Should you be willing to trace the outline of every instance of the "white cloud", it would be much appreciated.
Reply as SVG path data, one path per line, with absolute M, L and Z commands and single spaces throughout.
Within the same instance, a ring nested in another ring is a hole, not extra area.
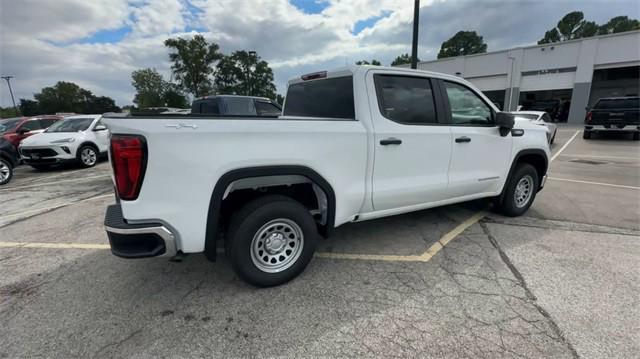
M 209 39 L 218 43 L 226 54 L 238 49 L 254 50 L 273 67 L 278 88 L 282 93 L 288 78 L 320 69 L 327 69 L 364 59 L 377 59 L 388 65 L 398 54 L 410 52 L 413 2 L 406 0 L 328 0 L 326 8 L 319 14 L 306 14 L 285 0 L 64 0 L 47 1 L 26 0 L 18 1 L 0 0 L 0 73 L 16 76 L 12 82 L 17 98 L 29 98 L 35 92 L 60 80 L 75 82 L 99 95 L 111 96 L 120 105 L 130 104 L 134 94 L 129 74 L 138 68 L 155 67 L 169 78 L 168 52 L 162 43 L 168 36 L 192 36 L 184 31 L 197 28 Z M 599 1 L 572 0 L 541 2 L 522 1 L 422 0 L 420 31 L 420 58 L 434 59 L 440 43 L 460 30 L 475 30 L 484 36 L 490 51 L 535 42 L 568 11 L 582 8 L 586 17 L 601 23 L 616 15 L 637 16 L 640 5 L 633 1 Z M 103 30 L 116 30 L 130 26 L 130 32 L 116 43 L 86 43 L 93 35 Z M 387 14 L 373 25 L 354 36 L 353 32 L 356 22 Z M 10 98 L 5 85 L 0 83 L 0 106 L 10 105 Z

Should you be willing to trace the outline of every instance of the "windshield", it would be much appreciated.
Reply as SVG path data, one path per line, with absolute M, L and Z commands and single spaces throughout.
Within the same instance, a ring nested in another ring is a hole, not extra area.
M 11 118 L 7 119 L 4 119 L 0 120 L 0 134 L 3 134 L 10 131 L 14 130 L 20 122 L 21 122 L 22 118 Z
M 57 122 L 50 126 L 45 132 L 75 132 L 84 131 L 88 129 L 91 124 L 94 120 L 94 118 L 69 118 Z
M 598 101 L 594 107 L 594 109 L 640 109 L 640 98 L 624 98 L 622 99 L 602 99 Z

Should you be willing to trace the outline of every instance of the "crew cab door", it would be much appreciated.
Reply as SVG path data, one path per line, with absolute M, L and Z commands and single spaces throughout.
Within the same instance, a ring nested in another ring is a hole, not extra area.
M 498 191 L 500 184 L 508 172 L 509 162 L 512 146 L 512 135 L 500 136 L 499 129 L 494 123 L 495 112 L 482 97 L 472 89 L 460 83 L 441 80 L 441 87 L 452 135 L 452 147 L 451 164 L 449 170 L 449 181 L 448 194 L 452 198 Z
M 373 206 L 376 211 L 404 207 L 438 201 L 446 198 L 447 178 L 452 145 L 451 135 L 449 127 L 441 123 L 441 112 L 436 108 L 442 108 L 440 100 L 435 94 L 434 87 L 430 78 L 417 75 L 407 75 L 370 72 L 367 76 L 367 85 L 374 130 L 374 164 L 372 186 L 372 196 Z

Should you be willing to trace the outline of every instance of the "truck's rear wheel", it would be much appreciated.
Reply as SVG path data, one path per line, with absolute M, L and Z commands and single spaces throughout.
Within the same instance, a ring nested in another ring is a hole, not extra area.
M 316 225 L 308 209 L 298 202 L 288 197 L 276 195 L 269 195 L 257 199 L 250 202 L 232 216 L 226 238 L 226 253 L 235 272 L 246 281 L 257 286 L 272 286 L 284 283 L 294 278 L 304 270 L 312 258 L 315 251 L 318 235 Z
M 497 203 L 496 208 L 499 212 L 505 215 L 514 217 L 519 216 L 525 213 L 534 201 L 539 185 L 539 178 L 536 170 L 532 165 L 525 163 L 519 163 L 515 169 L 512 175 L 508 180 L 505 187 L 501 202 Z

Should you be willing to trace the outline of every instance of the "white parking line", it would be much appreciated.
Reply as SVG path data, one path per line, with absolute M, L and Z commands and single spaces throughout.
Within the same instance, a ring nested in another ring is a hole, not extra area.
M 561 152 L 565 150 L 568 146 L 575 138 L 581 131 L 582 130 L 577 130 L 571 138 L 555 153 L 552 157 L 549 162 L 551 163 L 552 162 L 559 156 Z
M 571 154 L 562 154 L 561 157 L 575 157 L 594 158 L 611 159 L 632 160 L 640 160 L 640 156 L 636 157 L 632 157 L 614 156 L 609 156 L 591 155 Z
M 549 180 L 552 180 L 579 183 L 604 186 L 619 188 L 632 189 L 636 190 L 640 190 L 640 187 L 613 184 L 607 183 L 595 182 L 579 180 L 569 179 L 564 178 L 548 177 Z
M 0 191 L 8 191 L 13 190 L 22 189 L 52 185 L 62 183 L 82 181 L 85 180 L 101 178 L 110 177 L 110 175 L 98 175 L 100 176 L 95 176 L 87 177 L 72 179 L 64 180 L 53 182 L 42 183 L 13 187 L 0 189 Z

